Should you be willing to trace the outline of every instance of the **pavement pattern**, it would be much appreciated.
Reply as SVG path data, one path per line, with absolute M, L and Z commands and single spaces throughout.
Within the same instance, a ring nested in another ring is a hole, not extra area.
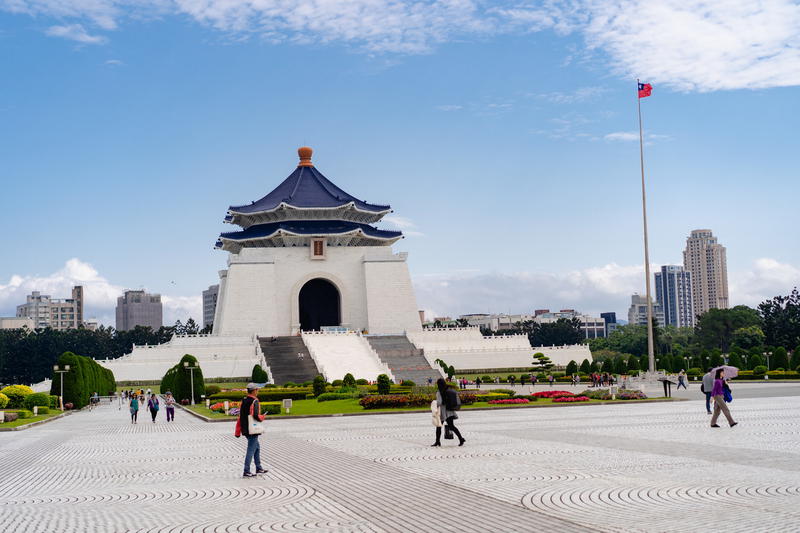
M 269 421 L 261 443 L 268 474 L 246 479 L 241 478 L 245 441 L 232 437 L 233 423 L 205 423 L 178 409 L 176 422 L 167 424 L 162 414 L 154 425 L 143 412 L 137 425 L 130 424 L 126 410 L 112 403 L 24 431 L 0 433 L 0 532 L 383 532 L 672 531 L 779 532 L 800 531 L 800 396 L 738 399 L 730 407 L 740 426 L 712 429 L 702 401 L 687 401 L 664 404 L 610 405 L 462 412 L 458 424 L 467 440 L 462 448 L 453 440 L 432 449 L 433 431 L 428 414 L 378 415 Z

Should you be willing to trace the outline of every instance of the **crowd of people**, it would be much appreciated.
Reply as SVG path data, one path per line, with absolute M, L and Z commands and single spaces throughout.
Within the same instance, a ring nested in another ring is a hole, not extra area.
M 138 424 L 138 413 L 140 409 L 146 408 L 150 413 L 152 422 L 156 423 L 157 416 L 160 411 L 162 403 L 157 394 L 150 389 L 145 392 L 142 388 L 138 390 L 126 390 L 121 393 L 123 401 L 128 403 L 132 424 Z M 167 422 L 174 421 L 175 413 L 175 400 L 171 392 L 166 391 L 163 401 L 166 413 Z

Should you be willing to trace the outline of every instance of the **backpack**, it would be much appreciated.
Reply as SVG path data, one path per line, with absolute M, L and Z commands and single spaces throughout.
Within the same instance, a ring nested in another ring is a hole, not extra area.
M 460 396 L 457 391 L 449 387 L 446 393 L 445 403 L 447 410 L 456 411 L 460 410 L 461 406 L 461 401 Z

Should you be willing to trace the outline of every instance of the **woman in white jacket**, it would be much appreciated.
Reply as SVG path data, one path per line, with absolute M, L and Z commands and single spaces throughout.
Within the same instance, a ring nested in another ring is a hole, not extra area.
M 463 445 L 465 441 L 460 432 L 454 425 L 454 420 L 459 417 L 454 410 L 448 408 L 447 403 L 447 397 L 453 395 L 448 393 L 448 389 L 447 384 L 443 378 L 437 379 L 437 392 L 435 401 L 431 405 L 432 411 L 434 411 L 434 404 L 437 412 L 433 412 L 434 422 L 436 429 L 436 442 L 431 446 L 441 446 L 441 440 L 442 424 L 446 425 L 447 429 L 454 433 L 459 438 L 459 446 Z M 458 394 L 455 390 L 453 394 Z

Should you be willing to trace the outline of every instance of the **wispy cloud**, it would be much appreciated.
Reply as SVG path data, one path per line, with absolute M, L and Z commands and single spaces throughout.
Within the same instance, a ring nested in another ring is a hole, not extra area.
M 111 66 L 121 66 L 124 64 L 121 60 L 117 59 L 110 59 L 105 61 L 105 64 Z
M 49 27 L 45 32 L 47 36 L 59 37 L 85 44 L 102 44 L 107 41 L 105 37 L 98 35 L 90 35 L 80 23 L 60 26 L 58 25 Z
M 447 112 L 452 111 L 457 111 L 463 109 L 463 105 L 447 104 L 446 105 L 442 105 L 436 106 L 436 110 L 443 111 Z
M 571 33 L 582 36 L 582 50 L 570 51 L 570 56 L 590 54 L 596 63 L 603 63 L 617 76 L 628 79 L 639 78 L 685 91 L 703 91 L 800 85 L 800 8 L 794 0 L 771 0 L 760 2 L 748 0 L 664 0 L 644 3 L 639 0 L 547 0 L 534 6 L 513 0 L 482 2 L 474 0 L 202 0 L 0 0 L 0 10 L 56 18 L 70 23 L 52 27 L 47 33 L 90 44 L 98 44 L 104 37 L 90 34 L 83 26 L 114 30 L 128 19 L 183 16 L 224 33 L 235 40 L 258 36 L 269 42 L 344 44 L 371 53 L 427 54 L 441 43 L 506 34 L 550 30 L 563 35 Z M 551 93 L 553 101 L 585 97 L 579 94 Z
M 417 228 L 416 224 L 408 218 L 392 214 L 384 217 L 382 220 L 391 226 L 392 226 L 403 231 L 404 235 L 409 236 L 424 236 L 424 233 L 418 231 L 414 228 Z
M 556 104 L 572 104 L 594 100 L 609 90 L 605 87 L 593 86 L 579 88 L 573 91 L 565 92 L 533 93 L 529 96 Z
M 638 132 L 630 131 L 623 132 L 614 132 L 603 135 L 603 140 L 614 142 L 618 141 L 621 142 L 630 142 L 639 140 L 639 136 Z M 651 144 L 656 141 L 665 141 L 672 140 L 672 136 L 661 134 L 648 134 L 650 133 L 644 135 L 645 144 Z

